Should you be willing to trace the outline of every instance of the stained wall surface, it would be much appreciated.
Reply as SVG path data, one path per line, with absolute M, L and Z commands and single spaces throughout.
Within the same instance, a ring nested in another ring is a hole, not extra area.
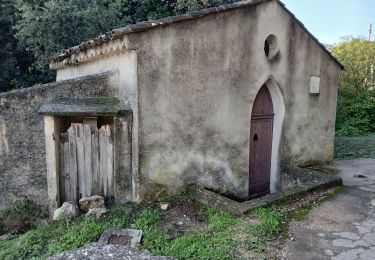
M 271 1 L 266 3 L 203 17 L 199 19 L 181 22 L 135 34 L 131 34 L 129 38 L 138 51 L 139 126 L 140 156 L 141 197 L 153 196 L 165 187 L 169 190 L 176 190 L 191 183 L 198 183 L 212 189 L 242 197 L 246 197 L 248 193 L 249 165 L 249 143 L 250 123 L 252 104 L 259 89 L 270 78 L 280 91 L 285 105 L 285 116 L 279 130 L 282 134 L 280 142 L 279 159 L 282 163 L 300 165 L 331 162 L 333 154 L 337 85 L 340 67 L 303 29 L 280 5 L 277 1 Z M 276 36 L 279 53 L 272 61 L 268 60 L 264 51 L 264 40 L 271 34 Z M 309 94 L 311 76 L 320 76 L 320 94 Z

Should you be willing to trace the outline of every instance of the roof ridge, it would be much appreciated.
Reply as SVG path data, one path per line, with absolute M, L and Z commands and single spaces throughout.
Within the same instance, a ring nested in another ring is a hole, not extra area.
M 64 50 L 62 54 L 60 54 L 44 59 L 44 63 L 48 64 L 56 62 L 60 62 L 69 57 L 82 51 L 94 48 L 105 43 L 118 39 L 127 34 L 133 33 L 150 29 L 156 27 L 178 22 L 183 21 L 195 19 L 206 16 L 210 14 L 224 12 L 243 7 L 252 6 L 266 2 L 272 1 L 274 0 L 244 0 L 246 1 L 241 1 L 230 4 L 223 5 L 216 7 L 211 7 L 196 11 L 188 12 L 184 14 L 166 17 L 161 19 L 155 20 L 148 20 L 139 22 L 134 24 L 130 24 L 123 27 L 113 29 L 109 32 L 102 34 L 97 37 L 87 41 L 81 43 L 77 45 Z
M 235 2 L 231 4 L 221 5 L 222 6 L 208 8 L 179 15 L 166 17 L 158 20 L 149 20 L 127 25 L 126 26 L 114 29 L 88 41 L 83 42 L 77 45 L 64 50 L 63 53 L 44 59 L 44 63 L 47 64 L 58 63 L 75 54 L 91 49 L 120 38 L 128 34 L 147 30 L 153 28 L 178 22 L 195 19 L 215 13 L 219 13 L 245 7 L 252 6 L 271 1 L 276 1 L 292 18 L 295 22 L 299 24 L 304 31 L 340 66 L 342 70 L 344 67 L 332 54 L 304 25 L 280 0 L 245 0 L 243 1 Z

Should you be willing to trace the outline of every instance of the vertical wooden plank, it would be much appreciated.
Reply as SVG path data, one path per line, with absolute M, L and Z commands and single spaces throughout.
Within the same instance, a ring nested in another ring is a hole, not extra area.
M 87 195 L 85 181 L 85 162 L 84 147 L 83 126 L 82 124 L 72 124 L 72 125 L 75 129 L 75 134 L 77 150 L 77 163 L 78 183 L 78 198 L 86 197 Z
M 110 199 L 113 194 L 113 143 L 112 138 L 111 129 L 109 125 L 106 125 L 106 129 L 107 149 L 107 162 L 106 166 L 107 178 L 107 195 Z
M 78 186 L 77 165 L 77 155 L 75 133 L 75 129 L 72 125 L 68 130 L 69 142 L 69 162 L 70 182 L 70 188 L 71 200 L 75 202 L 78 202 L 78 193 L 77 195 L 78 190 Z
M 96 131 L 91 135 L 91 148 L 92 176 L 92 189 L 93 195 L 100 195 L 99 190 L 99 178 L 100 174 L 99 165 L 99 139 L 98 135 L 99 131 L 96 127 Z
M 64 139 L 63 135 L 65 134 L 61 134 L 60 137 L 59 144 L 58 142 L 58 147 L 59 151 L 58 152 L 59 156 L 58 160 L 59 170 L 59 182 L 60 198 L 60 202 L 61 204 L 66 201 L 65 190 L 65 179 L 64 158 Z
M 107 166 L 106 168 L 107 162 L 107 144 L 106 131 L 105 126 L 102 126 L 99 130 L 99 193 L 105 197 L 107 197 Z
M 94 195 L 93 192 L 92 182 L 93 176 L 92 165 L 91 158 L 92 154 L 91 143 L 92 141 L 90 125 L 84 123 L 83 128 L 83 136 L 84 142 L 83 140 L 84 152 L 84 167 L 85 165 L 84 171 L 85 185 L 85 189 L 86 193 L 85 196 L 90 196 Z
M 66 141 L 64 142 L 63 147 L 63 151 L 64 157 L 63 161 L 64 167 L 64 172 L 63 176 L 64 180 L 64 191 L 65 201 L 72 201 L 73 199 L 71 192 L 70 183 L 70 165 L 69 144 L 69 140 L 68 133 L 64 133 L 64 137 Z

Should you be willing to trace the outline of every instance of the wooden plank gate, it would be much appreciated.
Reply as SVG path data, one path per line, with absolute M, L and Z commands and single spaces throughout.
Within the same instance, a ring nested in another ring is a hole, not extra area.
M 60 192 L 61 202 L 70 201 L 78 201 L 80 198 L 95 195 L 101 195 L 108 199 L 112 197 L 113 193 L 113 138 L 111 134 L 111 127 L 108 125 L 103 125 L 100 129 L 95 128 L 93 132 L 88 124 L 72 123 L 67 132 L 61 133 L 59 145 L 59 172 Z

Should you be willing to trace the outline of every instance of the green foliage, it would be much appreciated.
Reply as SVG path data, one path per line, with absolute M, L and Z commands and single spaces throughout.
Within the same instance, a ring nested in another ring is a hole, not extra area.
M 15 239 L 8 241 L 0 241 L 0 259 L 19 259 L 42 258 L 64 251 L 80 247 L 88 243 L 96 241 L 104 230 L 111 227 L 118 227 L 125 228 L 128 224 L 128 215 L 124 215 L 121 217 L 116 217 L 115 215 L 111 215 L 107 220 L 99 220 L 93 217 L 88 217 L 82 216 L 72 221 L 66 220 L 62 220 L 57 223 L 49 224 L 45 222 L 40 223 L 35 229 L 29 231 Z
M 360 89 L 356 92 L 352 93 L 344 89 L 339 92 L 337 107 L 337 121 L 336 134 L 339 136 L 353 136 L 368 135 L 375 132 L 375 89 L 367 90 Z
M 375 132 L 375 42 L 370 42 L 363 39 L 349 38 L 342 42 L 332 48 L 332 54 L 346 67 L 340 76 L 338 98 L 337 109 L 336 132 L 337 136 L 356 136 L 369 134 Z
M 16 31 L 14 27 L 20 18 L 19 11 L 15 2 L 15 0 L 4 0 L 0 2 L 0 55 L 2 59 L 0 66 L 0 92 L 32 85 L 36 83 L 44 83 L 50 81 L 53 77 L 54 73 L 50 71 L 45 73 L 43 73 L 36 68 L 36 64 L 32 53 L 25 49 L 20 47 L 18 39 L 15 38 Z
M 257 225 L 255 225 L 255 230 L 258 235 L 271 239 L 273 239 L 275 234 L 280 231 L 279 227 L 279 223 L 282 217 L 282 215 L 277 211 L 271 208 L 258 208 L 254 210 L 253 209 L 252 216 L 256 218 L 261 222 Z
M 35 227 L 39 223 L 40 219 L 47 216 L 47 212 L 43 210 L 40 206 L 29 200 L 25 200 L 23 201 L 17 201 L 11 204 L 5 209 L 2 212 L 2 216 L 0 220 L 0 233 L 17 234 L 25 232 L 30 229 Z
M 12 0 L 3 0 L 0 4 L 0 54 L 3 60 L 0 66 L 0 92 L 16 88 L 26 87 L 38 83 L 45 83 L 53 80 L 55 74 L 47 69 L 47 65 L 43 65 L 43 59 L 61 52 L 65 49 L 93 38 L 114 28 L 125 26 L 129 24 L 152 19 L 160 19 L 164 17 L 183 13 L 187 11 L 195 10 L 234 2 L 233 0 L 162 0 L 158 1 L 148 0 L 137 1 L 131 0 Z
M 176 3 L 176 13 L 183 13 L 189 11 L 194 11 L 206 8 L 218 6 L 225 4 L 228 4 L 236 2 L 236 0 L 177 0 Z
M 159 211 L 157 210 L 153 210 L 148 208 L 144 208 L 136 217 L 134 223 L 137 228 L 144 230 L 148 229 L 150 226 L 156 223 L 161 219 L 161 215 Z

